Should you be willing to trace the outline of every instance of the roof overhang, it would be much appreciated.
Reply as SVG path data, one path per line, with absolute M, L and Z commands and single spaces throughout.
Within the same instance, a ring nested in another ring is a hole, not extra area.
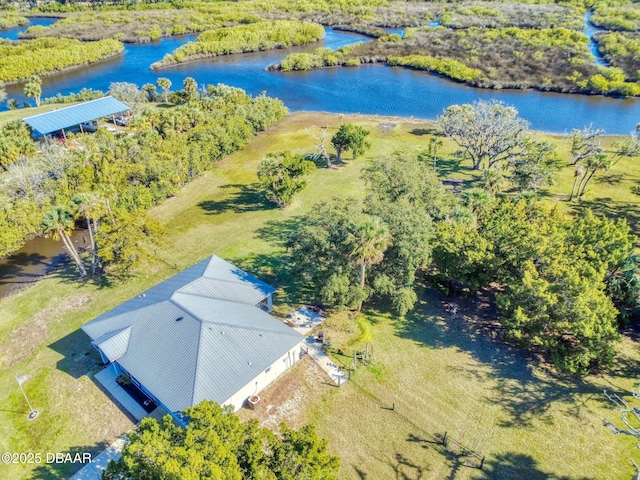
M 110 96 L 89 101 L 76 105 L 24 118 L 23 121 L 33 128 L 35 132 L 41 135 L 45 135 L 103 117 L 129 111 L 129 106 Z

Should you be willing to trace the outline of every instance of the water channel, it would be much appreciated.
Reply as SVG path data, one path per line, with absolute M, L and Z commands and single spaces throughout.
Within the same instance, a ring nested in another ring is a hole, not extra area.
M 595 59 L 594 64 L 600 66 L 605 67 L 609 66 L 608 62 L 603 58 L 600 52 L 597 44 L 594 38 L 594 34 L 605 31 L 604 29 L 598 27 L 591 22 L 591 18 L 594 12 L 591 10 L 585 14 L 584 19 L 584 26 L 583 33 L 588 37 L 589 41 L 589 48 L 591 52 Z

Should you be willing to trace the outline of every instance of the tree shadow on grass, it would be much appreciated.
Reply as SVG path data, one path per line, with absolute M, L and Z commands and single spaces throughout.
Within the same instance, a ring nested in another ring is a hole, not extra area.
M 606 184 L 612 186 L 619 185 L 625 178 L 625 176 L 621 174 L 610 174 L 600 177 L 595 177 L 594 180 L 597 184 Z
M 456 174 L 467 176 L 471 170 L 469 168 L 462 165 L 463 160 L 455 157 L 444 157 L 438 156 L 436 162 L 436 167 L 435 171 L 439 178 L 443 178 L 450 179 L 450 177 Z M 472 184 L 473 180 L 465 179 L 467 180 L 463 180 L 465 187 L 469 187 Z M 430 161 L 432 165 L 433 158 L 424 157 L 425 161 Z
M 275 247 L 272 253 L 266 254 L 253 254 L 239 258 L 230 259 L 233 263 L 269 284 L 281 290 L 277 294 L 282 296 L 277 300 L 282 303 L 295 304 L 307 303 L 314 298 L 314 294 L 289 260 L 285 251 L 287 240 L 299 226 L 301 221 L 300 216 L 281 221 L 269 221 L 255 233 L 257 237 Z
M 102 363 L 99 355 L 96 350 L 92 348 L 89 337 L 81 330 L 77 329 L 58 340 L 48 345 L 49 348 L 62 355 L 61 359 L 57 361 L 57 369 L 68 374 L 76 379 L 80 378 L 91 373 Z
M 369 475 L 363 470 L 357 467 L 354 467 L 354 469 L 360 480 L 367 480 L 369 477 Z
M 602 397 L 600 389 L 580 378 L 559 375 L 535 356 L 522 348 L 505 343 L 502 337 L 502 328 L 495 320 L 498 316 L 489 293 L 483 292 L 476 298 L 465 299 L 444 297 L 433 289 L 427 289 L 413 313 L 396 322 L 396 333 L 431 348 L 456 348 L 469 353 L 476 361 L 489 367 L 488 369 L 478 369 L 474 363 L 452 367 L 450 373 L 461 377 L 474 376 L 480 380 L 490 378 L 497 382 L 497 388 L 488 391 L 485 400 L 491 403 L 499 403 L 509 415 L 509 419 L 502 421 L 499 425 L 505 427 L 530 426 L 534 419 L 544 420 L 552 404 L 560 402 L 568 406 L 567 413 L 578 416 L 586 401 L 585 397 L 596 399 Z M 443 312 L 442 305 L 455 301 L 461 307 L 458 315 L 450 315 Z
M 588 477 L 575 477 L 559 476 L 543 471 L 539 468 L 536 460 L 529 455 L 519 453 L 509 452 L 500 455 L 483 457 L 481 452 L 473 452 L 457 442 L 449 443 L 445 446 L 442 435 L 427 436 L 410 434 L 406 441 L 422 444 L 422 448 L 437 452 L 446 462 L 450 469 L 448 475 L 442 480 L 455 480 L 462 471 L 473 471 L 474 473 L 471 478 L 493 480 L 497 479 L 504 480 L 510 479 L 517 480 L 588 480 Z
M 274 207 L 264 197 L 260 191 L 257 184 L 230 184 L 219 187 L 230 190 L 230 196 L 222 200 L 216 201 L 212 200 L 208 200 L 198 203 L 199 207 L 206 211 L 208 215 L 219 215 L 227 212 L 240 213 L 270 209 Z
M 31 478 L 39 480 L 66 480 L 90 462 L 90 460 L 110 446 L 105 442 L 100 442 L 94 445 L 89 445 L 73 447 L 63 451 L 57 452 L 42 453 L 42 462 L 33 470 Z M 90 467 L 94 473 L 96 470 L 92 467 Z
M 508 480 L 510 479 L 517 480 L 525 479 L 530 480 L 589 480 L 589 477 L 576 477 L 558 476 L 552 473 L 542 471 L 538 466 L 536 460 L 529 455 L 510 452 L 490 458 L 483 464 L 483 469 L 479 471 L 481 475 L 475 478 L 491 480 L 499 479 Z
M 640 202 L 634 202 L 632 203 L 626 202 L 622 204 L 609 197 L 603 197 L 592 200 L 585 200 L 575 201 L 568 204 L 574 215 L 580 215 L 586 209 L 590 209 L 599 214 L 611 219 L 625 218 L 633 233 L 640 231 Z
M 391 464 L 395 474 L 395 478 L 398 480 L 420 480 L 424 478 L 424 473 L 430 468 L 419 465 L 401 453 L 396 453 L 394 460 Z
M 440 129 L 433 127 L 435 128 L 416 128 L 412 129 L 409 133 L 416 136 L 432 135 L 437 136 L 444 136 L 442 131 Z

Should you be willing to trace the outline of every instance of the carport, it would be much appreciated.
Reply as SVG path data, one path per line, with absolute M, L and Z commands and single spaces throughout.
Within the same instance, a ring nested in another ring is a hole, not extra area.
M 66 138 L 65 129 L 76 126 L 107 116 L 113 116 L 129 111 L 129 106 L 110 96 L 63 108 L 49 112 L 27 117 L 23 119 L 34 131 L 37 136 L 45 136 L 58 131 L 62 131 L 64 138 Z

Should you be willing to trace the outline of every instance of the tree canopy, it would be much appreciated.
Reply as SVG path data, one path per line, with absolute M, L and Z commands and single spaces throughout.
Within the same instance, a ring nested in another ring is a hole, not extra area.
M 262 188 L 267 199 L 275 203 L 281 208 L 287 206 L 291 201 L 294 195 L 306 187 L 306 181 L 303 177 L 316 169 L 315 165 L 312 161 L 306 160 L 304 156 L 299 154 L 295 155 L 288 151 L 269 154 L 259 165 L 257 174 Z
M 635 241 L 625 221 L 614 221 L 597 217 L 587 210 L 581 218 L 573 220 L 541 202 L 503 198 L 495 198 L 474 206 L 475 220 L 472 224 L 453 221 L 440 223 L 434 241 L 433 266 L 436 280 L 443 282 L 461 282 L 474 292 L 481 287 L 500 285 L 496 298 L 508 339 L 549 354 L 558 368 L 563 371 L 582 374 L 609 365 L 614 358 L 619 316 L 637 303 L 637 266 L 632 255 Z M 474 197 L 470 195 L 464 198 L 469 206 Z
M 327 441 L 318 437 L 313 426 L 309 425 L 297 430 L 290 429 L 284 424 L 280 425 L 280 438 L 267 428 L 260 427 L 255 419 L 242 423 L 229 407 L 222 407 L 211 401 L 204 401 L 197 406 L 187 409 L 184 413 L 189 422 L 185 428 L 176 425 L 170 416 L 166 416 L 159 422 L 151 418 L 143 419 L 137 429 L 128 434 L 129 443 L 124 447 L 121 458 L 116 462 L 111 461 L 102 476 L 103 480 L 170 479 L 182 480 L 189 479 L 242 480 L 248 479 L 263 480 L 336 480 L 339 467 L 339 458 L 329 454 L 327 450 Z
M 342 124 L 331 139 L 332 144 L 336 150 L 337 154 L 337 162 L 342 161 L 342 155 L 344 152 L 351 151 L 353 155 L 353 159 L 361 155 L 370 147 L 370 142 L 365 138 L 369 135 L 369 131 L 359 126 L 352 124 Z
M 371 166 L 362 171 L 367 184 L 367 196 L 364 202 L 348 197 L 339 197 L 315 206 L 311 212 L 300 219 L 299 227 L 289 235 L 288 244 L 292 264 L 300 276 L 320 300 L 329 305 L 355 307 L 374 295 L 389 299 L 394 309 L 402 314 L 410 310 L 417 300 L 416 287 L 416 273 L 429 263 L 433 230 L 432 219 L 446 216 L 452 202 L 429 165 L 406 153 L 396 154 L 375 160 Z
M 438 117 L 438 121 L 445 134 L 454 140 L 471 160 L 474 169 L 479 169 L 483 165 L 488 169 L 495 168 L 502 162 L 508 161 L 514 153 L 522 149 L 529 123 L 518 116 L 518 111 L 513 107 L 497 101 L 481 101 L 472 104 L 454 105 L 448 107 L 442 115 Z

